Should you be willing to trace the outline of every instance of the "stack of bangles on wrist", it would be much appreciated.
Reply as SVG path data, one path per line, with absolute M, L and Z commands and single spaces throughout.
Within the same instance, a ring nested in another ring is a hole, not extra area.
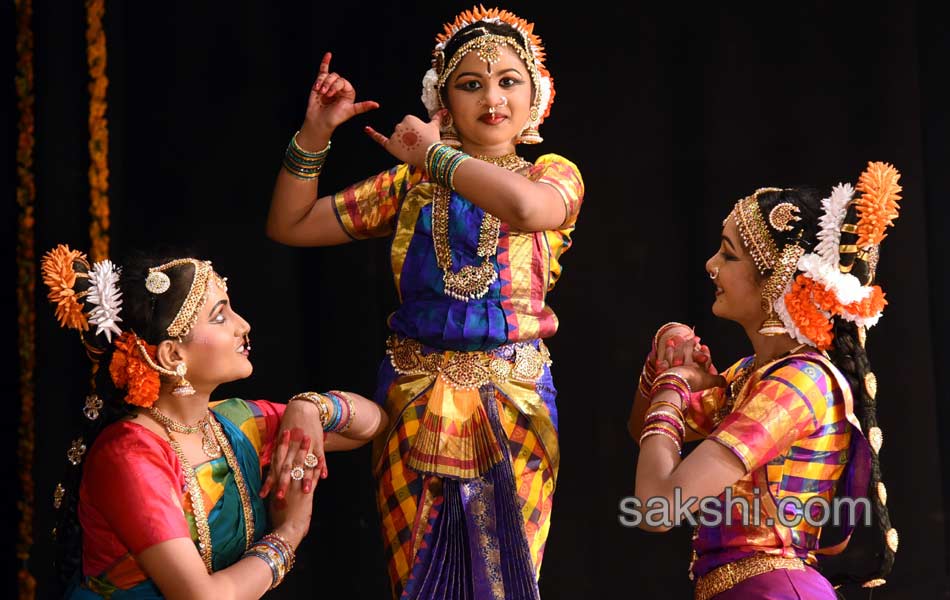
M 328 141 L 327 145 L 323 150 L 316 152 L 309 152 L 302 149 L 297 143 L 296 138 L 299 133 L 299 130 L 292 138 L 286 149 L 284 158 L 282 163 L 284 168 L 293 176 L 304 180 L 314 179 L 319 176 L 331 146 L 331 142 Z
M 243 557 L 255 557 L 261 559 L 272 569 L 272 583 L 269 589 L 274 589 L 280 584 L 288 572 L 293 568 L 295 561 L 295 554 L 293 549 L 287 541 L 275 531 L 265 535 L 246 551 Z
M 425 168 L 430 181 L 447 188 L 454 189 L 454 173 L 462 163 L 472 157 L 441 142 L 436 142 L 428 147 L 426 154 Z
M 659 358 L 659 342 L 665 333 L 671 329 L 677 327 L 690 328 L 680 322 L 669 322 L 658 329 L 654 336 L 652 343 L 652 349 L 645 362 L 639 380 L 638 389 L 644 398 L 649 399 L 654 380 L 656 376 L 656 362 Z
M 645 399 L 650 399 L 651 390 L 656 374 L 655 359 L 651 361 L 651 356 L 655 357 L 655 353 L 651 353 L 647 358 L 642 369 L 638 384 L 638 390 Z
M 303 400 L 311 402 L 318 408 L 321 423 L 325 432 L 343 433 L 349 429 L 356 414 L 355 408 L 351 399 L 345 393 L 337 391 L 330 391 L 322 394 L 314 392 L 306 392 L 295 395 L 288 401 Z
M 649 393 L 651 398 L 655 398 L 661 391 L 669 390 L 674 392 L 679 396 L 680 402 L 676 403 L 664 400 L 653 400 L 644 419 L 644 424 L 639 441 L 641 446 L 645 438 L 654 435 L 662 435 L 673 441 L 680 454 L 686 433 L 683 412 L 688 403 L 691 393 L 691 389 L 687 380 L 677 373 L 666 372 L 655 378 Z M 663 410 L 664 406 L 671 410 Z

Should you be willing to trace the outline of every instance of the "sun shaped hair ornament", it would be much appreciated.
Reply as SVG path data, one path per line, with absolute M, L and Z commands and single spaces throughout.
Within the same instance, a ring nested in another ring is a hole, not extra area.
M 541 39 L 533 33 L 534 24 L 529 22 L 509 11 L 496 8 L 486 9 L 481 5 L 458 14 L 452 23 L 444 24 L 444 32 L 436 35 L 437 48 L 442 49 L 447 42 L 460 30 L 476 22 L 481 21 L 500 23 L 505 23 L 511 26 L 521 33 L 529 42 L 531 51 L 537 63 L 542 63 L 545 57 Z
M 880 244 L 886 236 L 885 229 L 892 226 L 899 213 L 899 201 L 902 188 L 899 184 L 900 174 L 893 165 L 883 162 L 869 162 L 867 168 L 860 176 L 855 190 L 863 194 L 854 201 L 859 217 L 857 228 L 858 239 L 857 246 L 863 249 Z
M 60 326 L 81 331 L 88 331 L 89 324 L 80 301 L 88 292 L 76 292 L 75 287 L 78 278 L 88 278 L 89 264 L 85 254 L 77 250 L 73 250 L 64 244 L 60 244 L 45 254 L 41 262 L 41 271 L 44 284 L 49 288 L 48 299 L 55 307 L 55 314 Z M 80 266 L 80 271 L 75 270 L 77 262 Z

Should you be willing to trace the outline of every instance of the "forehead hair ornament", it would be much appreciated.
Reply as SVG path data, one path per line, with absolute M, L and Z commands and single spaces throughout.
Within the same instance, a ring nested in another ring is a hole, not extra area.
M 175 338 L 186 336 L 194 326 L 197 321 L 200 309 L 206 300 L 209 282 L 214 281 L 222 291 L 227 291 L 227 280 L 216 273 L 212 268 L 210 261 L 202 261 L 192 258 L 181 258 L 150 268 L 145 284 L 147 290 L 152 293 L 158 295 L 164 294 L 170 287 L 170 279 L 165 271 L 186 264 L 190 264 L 195 268 L 189 290 L 178 312 L 172 320 L 166 331 L 170 337 Z

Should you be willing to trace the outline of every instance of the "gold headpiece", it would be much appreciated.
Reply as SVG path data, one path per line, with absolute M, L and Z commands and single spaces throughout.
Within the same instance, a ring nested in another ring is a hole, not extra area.
M 768 270 L 772 272 L 762 288 L 762 307 L 767 316 L 758 333 L 768 336 L 781 335 L 787 332 L 786 326 L 775 312 L 774 303 L 783 293 L 796 272 L 798 263 L 805 251 L 797 241 L 791 242 L 779 249 L 774 240 L 769 228 L 779 232 L 787 232 L 793 229 L 791 222 L 800 221 L 798 206 L 787 202 L 780 203 L 771 210 L 766 221 L 757 200 L 760 194 L 770 192 L 782 192 L 782 188 L 769 187 L 756 190 L 753 194 L 737 202 L 732 212 L 743 244 L 749 251 L 760 274 L 764 275 Z
M 773 268 L 780 255 L 779 251 L 768 229 L 768 224 L 761 212 L 758 202 L 758 197 L 761 193 L 782 191 L 782 188 L 758 188 L 753 194 L 737 202 L 732 213 L 735 219 L 738 231 L 744 245 L 749 251 L 758 270 L 762 274 Z
M 534 25 L 508 11 L 495 8 L 476 7 L 458 15 L 452 23 L 445 24 L 443 33 L 436 36 L 436 45 L 433 51 L 432 67 L 423 80 L 423 102 L 431 115 L 443 107 L 440 91 L 451 74 L 465 55 L 474 50 L 483 61 L 490 65 L 500 60 L 500 48 L 503 43 L 513 49 L 527 66 L 533 84 L 534 96 L 525 130 L 521 136 L 522 143 L 537 143 L 541 141 L 537 128 L 549 114 L 555 93 L 552 79 L 543 62 L 545 57 L 540 38 L 533 33 Z M 487 28 L 478 27 L 467 30 L 465 34 L 475 34 L 472 38 L 464 42 L 446 62 L 445 47 L 462 29 L 479 22 L 505 24 L 516 30 L 520 40 L 507 36 L 490 33 Z
M 178 312 L 167 328 L 167 333 L 170 337 L 175 338 L 187 335 L 197 322 L 200 309 L 206 300 L 209 281 L 213 280 L 223 291 L 227 291 L 226 279 L 217 274 L 212 268 L 210 261 L 202 261 L 192 258 L 181 258 L 150 268 L 146 281 L 146 288 L 154 294 L 159 295 L 167 291 L 170 286 L 170 281 L 165 271 L 184 264 L 190 264 L 194 266 L 194 273 L 190 288 Z

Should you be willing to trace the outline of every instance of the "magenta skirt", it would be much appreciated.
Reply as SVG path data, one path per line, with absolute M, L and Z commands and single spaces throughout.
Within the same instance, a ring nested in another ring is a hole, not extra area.
M 713 600 L 836 600 L 836 593 L 828 581 L 817 571 L 807 565 L 805 571 L 779 569 L 758 575 L 745 580 L 730 589 L 715 596 Z

